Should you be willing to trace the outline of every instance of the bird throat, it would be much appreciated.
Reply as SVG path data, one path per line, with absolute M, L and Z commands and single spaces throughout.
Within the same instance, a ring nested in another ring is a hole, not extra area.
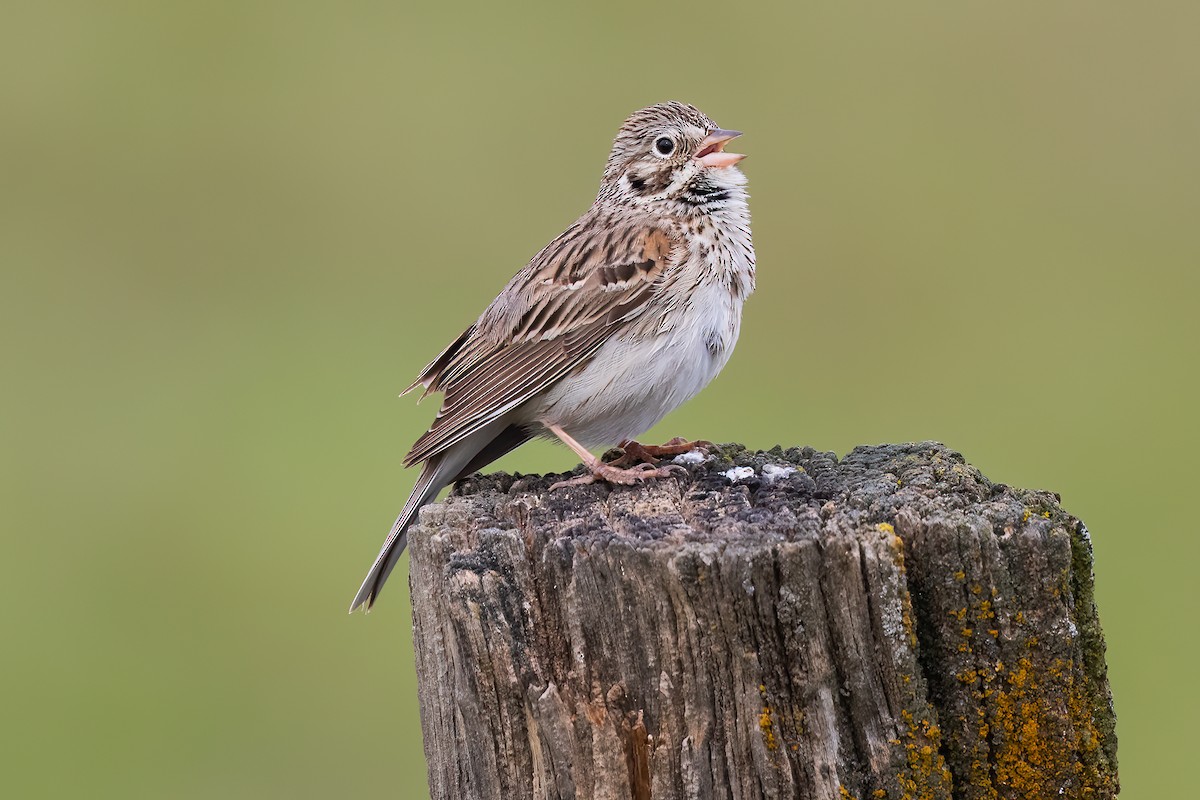
M 744 175 L 734 168 L 728 168 L 717 171 L 706 171 L 694 176 L 671 198 L 688 210 L 711 214 L 726 209 L 745 209 L 747 197 L 744 187 L 746 181 Z

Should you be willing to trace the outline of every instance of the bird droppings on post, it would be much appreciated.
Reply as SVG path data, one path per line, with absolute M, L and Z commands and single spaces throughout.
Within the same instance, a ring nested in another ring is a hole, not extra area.
M 734 482 L 743 481 L 754 477 L 755 473 L 754 469 L 750 467 L 734 467 L 722 473 L 729 481 Z
M 700 449 L 695 449 L 678 455 L 674 458 L 673 463 L 684 465 L 696 465 L 704 463 L 710 456 Z
M 784 479 L 798 471 L 795 466 L 767 463 L 762 466 L 762 474 L 764 479 L 769 483 Z

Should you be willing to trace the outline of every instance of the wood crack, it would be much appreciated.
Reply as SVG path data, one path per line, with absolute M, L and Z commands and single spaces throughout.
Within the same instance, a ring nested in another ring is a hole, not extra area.
M 1090 552 L 1078 523 L 1050 495 L 990 483 L 954 452 L 934 442 L 857 448 L 842 459 L 809 449 L 750 451 L 726 444 L 682 480 L 632 487 L 581 486 L 549 493 L 556 476 L 470 476 L 447 502 L 428 507 L 410 537 L 415 652 L 430 792 L 434 800 L 578 798 L 660 800 L 746 800 L 759 797 L 918 797 L 930 800 L 1050 797 L 1110 800 L 1117 795 L 1116 745 L 1101 633 L 1091 592 Z M 731 484 L 722 475 L 736 465 L 763 474 L 766 463 L 802 468 L 788 477 Z M 495 526 L 494 519 L 516 521 L 509 530 Z

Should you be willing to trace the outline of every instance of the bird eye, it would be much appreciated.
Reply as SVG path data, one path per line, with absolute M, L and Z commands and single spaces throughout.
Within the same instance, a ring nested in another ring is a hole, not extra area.
M 657 153 L 663 156 L 669 156 L 674 152 L 676 144 L 670 137 L 663 136 L 658 138 L 654 144 L 655 149 Z

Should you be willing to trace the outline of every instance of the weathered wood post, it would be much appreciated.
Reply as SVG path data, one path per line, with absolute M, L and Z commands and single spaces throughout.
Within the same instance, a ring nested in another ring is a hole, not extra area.
M 449 501 L 427 508 L 411 537 L 411 583 L 420 702 L 431 793 L 434 798 L 631 798 L 638 800 L 676 798 L 909 798 L 1112 798 L 1118 791 L 1114 721 L 1101 630 L 1093 600 L 1090 540 L 1083 524 L 1062 510 L 1056 495 L 992 484 L 959 455 L 935 443 L 859 447 L 842 460 L 807 448 L 752 453 L 725 445 L 683 478 L 630 488 L 590 486 L 547 492 L 553 478 L 497 475 L 468 480 Z

